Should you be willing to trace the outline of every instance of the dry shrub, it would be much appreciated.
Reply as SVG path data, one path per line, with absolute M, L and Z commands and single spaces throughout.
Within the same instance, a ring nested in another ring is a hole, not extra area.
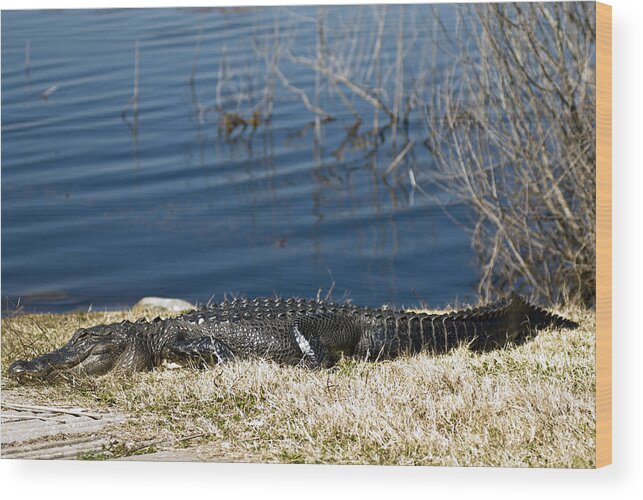
M 434 177 L 440 186 L 473 208 L 472 242 L 482 267 L 479 289 L 482 298 L 519 287 L 549 304 L 565 300 L 590 306 L 595 302 L 595 8 L 593 3 L 490 4 L 472 7 L 462 18 L 471 36 L 454 40 L 459 57 L 441 90 L 436 91 L 426 113 L 429 135 L 426 143 L 436 160 L 438 172 Z

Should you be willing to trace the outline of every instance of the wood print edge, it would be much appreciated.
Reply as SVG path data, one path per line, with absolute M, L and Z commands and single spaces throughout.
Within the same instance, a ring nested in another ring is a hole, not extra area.
M 596 1 L 596 191 L 596 313 L 597 317 L 596 324 L 596 467 L 601 467 L 612 463 L 612 294 L 612 240 L 611 233 L 612 177 L 612 7 Z

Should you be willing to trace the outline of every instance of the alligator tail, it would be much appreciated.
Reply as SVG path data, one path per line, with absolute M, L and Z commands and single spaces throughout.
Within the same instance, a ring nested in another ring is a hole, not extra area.
M 435 352 L 446 352 L 460 345 L 464 344 L 475 350 L 483 351 L 506 347 L 511 344 L 521 344 L 537 335 L 540 330 L 551 327 L 574 329 L 578 327 L 577 323 L 547 311 L 528 302 L 518 294 L 513 294 L 497 302 L 484 306 L 443 314 L 434 314 L 421 317 L 417 328 L 409 328 L 412 351 L 417 352 L 419 346 Z M 401 340 L 401 336 L 388 334 L 389 354 L 396 353 L 396 342 Z M 389 327 L 388 332 L 400 330 L 399 320 L 394 329 Z
M 506 298 L 485 308 L 486 310 L 473 315 L 467 320 L 475 322 L 480 331 L 471 341 L 471 347 L 475 349 L 486 350 L 505 347 L 509 344 L 521 344 L 534 337 L 542 330 L 550 327 L 572 329 L 578 328 L 579 324 L 573 321 L 547 311 L 527 301 L 515 292 Z
M 522 318 L 522 323 L 527 322 L 530 329 L 542 329 L 552 327 L 570 329 L 575 329 L 579 327 L 578 323 L 547 311 L 526 301 L 524 298 L 514 292 L 506 300 L 508 304 L 507 309 L 508 314 L 513 314 L 518 316 L 518 318 Z

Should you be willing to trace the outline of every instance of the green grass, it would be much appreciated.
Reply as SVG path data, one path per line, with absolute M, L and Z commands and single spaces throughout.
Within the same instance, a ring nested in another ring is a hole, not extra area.
M 216 460 L 255 462 L 488 466 L 594 467 L 595 429 L 595 406 L 594 313 L 578 309 L 563 311 L 582 325 L 575 331 L 547 331 L 521 347 L 477 355 L 461 348 L 440 357 L 423 354 L 375 364 L 344 359 L 332 370 L 314 371 L 259 361 L 241 361 L 204 370 L 162 369 L 125 376 L 108 376 L 52 385 L 38 384 L 19 386 L 5 377 L 10 361 L 43 353 L 64 343 L 78 327 L 139 317 L 134 312 L 84 313 L 17 316 L 2 320 L 2 389 L 12 395 L 42 404 L 69 404 L 124 413 L 132 417 L 111 432 L 118 443 L 99 458 L 186 447 L 197 450 L 200 456 Z

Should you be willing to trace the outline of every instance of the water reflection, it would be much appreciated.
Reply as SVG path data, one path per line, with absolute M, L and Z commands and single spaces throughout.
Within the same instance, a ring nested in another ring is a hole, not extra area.
M 133 90 L 132 95 L 127 103 L 124 107 L 121 113 L 121 117 L 123 121 L 129 128 L 132 140 L 132 152 L 134 164 L 137 169 L 140 165 L 139 160 L 139 129 L 138 125 L 139 121 L 139 93 L 140 71 L 140 53 L 138 39 L 134 45 L 134 69 Z M 130 110 L 132 115 L 131 119 L 127 118 Z
M 347 290 L 353 300 L 370 305 L 384 302 L 417 303 L 418 295 L 435 303 L 471 296 L 475 277 L 467 235 L 451 224 L 429 193 L 425 172 L 432 160 L 423 145 L 422 104 L 416 89 L 444 64 L 431 44 L 433 14 L 428 6 L 363 6 L 173 10 L 62 11 L 50 27 L 51 12 L 16 12 L 3 16 L 3 133 L 2 230 L 4 294 L 12 299 L 30 293 L 37 308 L 49 309 L 130 303 L 145 294 L 170 295 L 202 301 L 225 292 L 310 295 L 334 282 L 339 297 Z M 45 109 L 29 89 L 29 81 L 38 90 L 52 80 L 60 84 Z M 25 87 L 22 97 L 14 93 L 19 53 Z M 39 291 L 60 290 L 66 300 L 49 299 Z M 448 22 L 452 7 L 445 7 L 440 16 Z

